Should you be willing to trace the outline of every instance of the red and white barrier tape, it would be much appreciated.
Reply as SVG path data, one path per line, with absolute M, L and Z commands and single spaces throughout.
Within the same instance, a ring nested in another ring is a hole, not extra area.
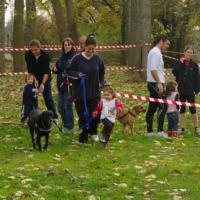
M 177 105 L 181 106 L 194 107 L 200 108 L 200 104 L 194 103 L 185 102 L 175 101 L 168 100 L 155 98 L 147 97 L 143 96 L 139 96 L 131 94 L 121 93 L 116 93 L 117 96 L 123 98 L 131 99 L 132 100 L 136 100 L 148 102 L 153 102 L 157 103 L 170 104 Z
M 115 66 L 117 67 L 112 66 L 114 67 L 108 67 L 107 66 L 106 71 L 110 72 L 119 71 L 128 71 L 139 72 L 143 72 L 147 70 L 143 68 L 131 67 L 126 67 L 128 66 L 121 67 Z M 8 76 L 23 75 L 27 75 L 27 72 L 2 72 L 1 74 L 0 72 L 0 76 Z M 169 72 L 166 72 L 165 74 L 166 76 L 170 76 L 173 75 Z
M 169 56 L 165 55 L 162 56 L 172 60 L 181 61 L 179 59 Z
M 96 47 L 96 50 L 113 49 L 127 49 L 140 47 L 145 46 L 149 46 L 152 44 L 146 43 L 144 44 L 139 45 L 141 44 L 136 45 L 138 44 L 121 45 L 100 45 Z M 15 52 L 27 51 L 30 49 L 26 47 L 22 48 L 4 47 L 6 48 L 0 48 L 0 51 L 7 52 L 13 52 L 17 51 Z M 61 51 L 61 49 L 62 49 L 60 45 L 50 46 L 51 47 L 42 45 L 42 49 L 48 51 Z M 79 50 L 79 47 L 77 46 L 76 45 L 75 49 Z
M 29 73 L 25 72 L 2 72 L 1 74 L 0 72 L 0 76 L 13 76 L 22 75 L 26 75 Z

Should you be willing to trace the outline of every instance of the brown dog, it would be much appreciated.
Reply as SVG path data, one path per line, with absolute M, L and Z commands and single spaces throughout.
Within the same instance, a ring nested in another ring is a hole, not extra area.
M 126 132 L 130 134 L 134 133 L 133 132 L 133 126 L 134 118 L 138 115 L 143 112 L 147 112 L 146 111 L 142 105 L 136 105 L 128 109 L 124 109 L 121 111 L 117 113 L 117 120 L 119 121 L 121 121 L 119 122 L 123 124 L 123 132 L 126 133 Z

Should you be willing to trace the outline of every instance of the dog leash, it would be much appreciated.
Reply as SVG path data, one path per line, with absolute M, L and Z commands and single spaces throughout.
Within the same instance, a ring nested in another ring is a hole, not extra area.
M 79 78 L 81 78 L 81 82 L 80 82 L 82 87 L 82 91 L 84 106 L 84 115 L 86 123 L 86 124 L 79 128 L 81 129 L 86 128 L 88 131 L 90 127 L 90 123 L 92 119 L 90 117 L 87 105 L 86 89 L 86 75 L 84 75 Z
M 54 121 L 53 120 L 51 121 L 55 124 L 53 125 L 57 125 L 56 126 L 61 133 L 62 133 L 62 128 L 58 126 L 58 124 Z

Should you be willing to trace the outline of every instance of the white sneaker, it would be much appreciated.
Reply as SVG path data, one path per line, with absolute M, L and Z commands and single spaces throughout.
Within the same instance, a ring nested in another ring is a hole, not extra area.
M 102 143 L 106 143 L 106 140 L 103 134 L 101 134 L 100 140 Z
M 166 132 L 162 131 L 160 132 L 158 132 L 157 135 L 164 138 L 168 138 L 168 134 Z
M 55 118 L 53 119 L 52 120 L 55 125 L 57 125 L 59 124 L 59 122 L 58 118 Z
M 200 128 L 196 128 L 195 133 L 197 136 L 200 136 Z
M 179 134 L 183 135 L 185 133 L 185 129 L 183 132 L 182 128 L 179 128 L 178 131 Z
M 155 136 L 154 132 L 148 132 L 147 131 L 146 136 L 150 137 Z
M 92 135 L 91 137 L 94 142 L 98 142 L 99 140 L 99 139 L 98 135 Z

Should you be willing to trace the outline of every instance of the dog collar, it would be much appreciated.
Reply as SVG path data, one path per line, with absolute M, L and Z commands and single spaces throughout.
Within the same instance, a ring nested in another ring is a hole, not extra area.
M 35 129 L 36 127 L 39 131 L 46 132 L 50 132 L 51 131 L 51 127 L 50 129 L 43 129 L 38 127 L 37 122 L 35 125 Z
M 130 114 L 134 117 L 136 117 L 136 114 L 132 113 L 130 109 L 128 111 L 129 115 Z

